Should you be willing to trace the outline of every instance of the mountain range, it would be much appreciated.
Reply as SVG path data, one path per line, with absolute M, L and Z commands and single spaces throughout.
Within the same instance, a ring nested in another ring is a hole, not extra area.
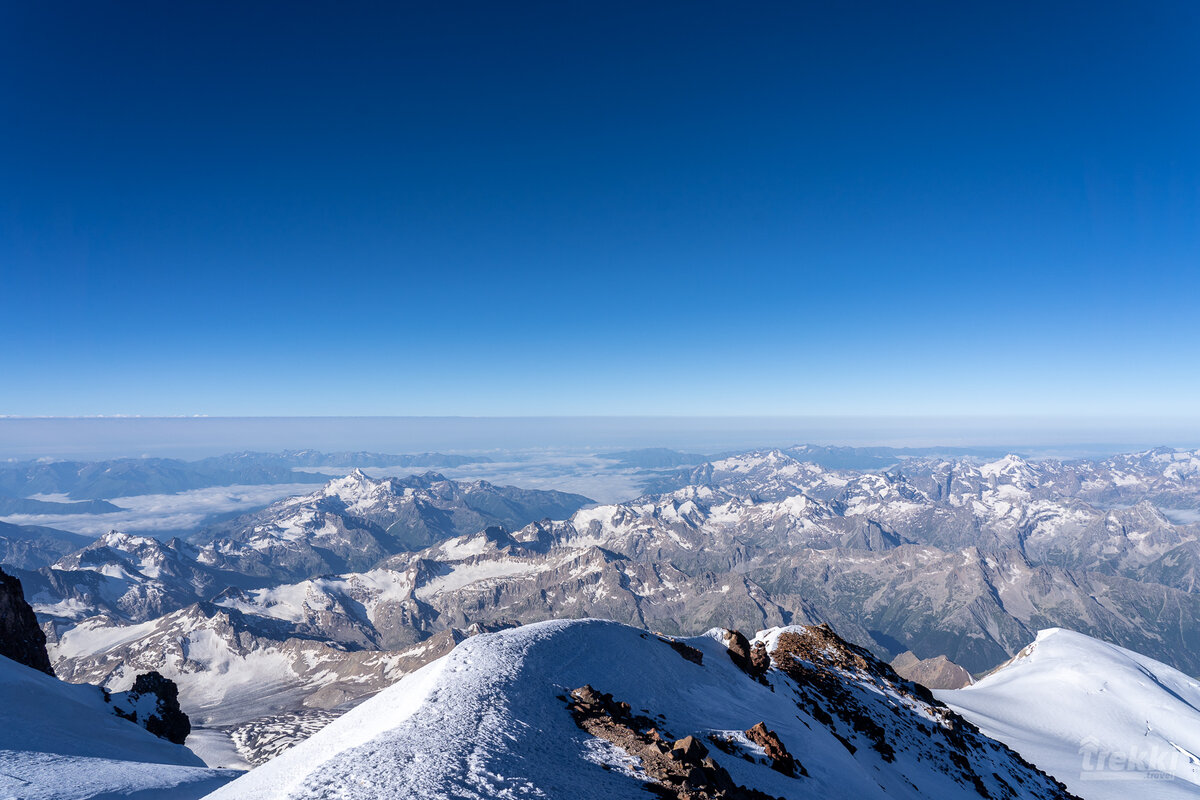
M 674 635 L 692 635 L 714 627 L 750 629 L 823 622 L 886 661 L 910 650 L 916 660 L 944 657 L 978 674 L 1019 653 L 1043 628 L 1066 627 L 1134 650 L 1194 674 L 1200 671 L 1200 598 L 1194 585 L 1197 526 L 1179 512 L 1200 507 L 1200 453 L 1164 449 L 1089 461 L 1030 461 L 1012 455 L 984 463 L 965 459 L 910 458 L 879 472 L 833 469 L 803 460 L 800 448 L 739 454 L 680 471 L 681 487 L 624 503 L 588 507 L 586 498 L 451 481 L 432 475 L 378 481 L 358 473 L 208 530 L 188 543 L 112 534 L 37 571 L 21 573 L 50 637 L 55 667 L 64 677 L 125 688 L 133 672 L 154 669 L 179 682 L 184 710 L 242 744 L 241 757 L 254 763 L 288 745 L 287 719 L 325 722 L 479 631 L 551 619 L 601 617 Z
M 192 461 L 164 458 L 127 458 L 98 461 L 44 460 L 0 462 L 0 514 L 66 513 L 97 513 L 114 510 L 106 500 L 135 495 L 172 493 L 215 486 L 298 483 L 325 483 L 327 476 L 303 471 L 307 468 L 425 467 L 444 468 L 491 461 L 485 456 L 450 455 L 441 453 L 391 454 L 364 452 L 329 453 L 312 450 L 289 450 L 278 453 L 240 452 Z M 39 499 L 34 495 L 61 495 L 62 500 Z

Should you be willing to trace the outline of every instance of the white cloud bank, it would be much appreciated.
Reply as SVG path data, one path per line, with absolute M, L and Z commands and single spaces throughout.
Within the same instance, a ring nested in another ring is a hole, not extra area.
M 236 485 L 198 489 L 172 494 L 158 494 L 122 497 L 111 502 L 121 507 L 122 511 L 99 514 L 21 514 L 2 517 L 4 521 L 16 524 L 45 526 L 96 537 L 111 530 L 148 533 L 185 531 L 199 527 L 216 515 L 262 507 L 281 498 L 316 491 L 318 485 L 301 483 L 259 485 Z

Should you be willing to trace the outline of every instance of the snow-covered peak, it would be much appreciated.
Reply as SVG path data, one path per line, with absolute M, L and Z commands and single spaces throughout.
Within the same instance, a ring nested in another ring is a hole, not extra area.
M 186 570 L 188 565 L 193 565 L 194 549 L 176 539 L 169 544 L 150 537 L 133 535 L 116 531 L 110 531 L 82 549 L 58 560 L 53 567 L 62 570 L 83 570 L 95 572 L 122 581 L 158 580 L 167 562 L 176 562 L 176 569 Z M 188 550 L 186 554 L 179 549 Z
M 443 541 L 432 547 L 428 553 L 429 557 L 450 562 L 462 560 L 482 555 L 495 549 L 496 545 L 495 537 L 490 536 L 487 531 L 472 535 L 466 535 Z
M 1035 485 L 1037 481 L 1037 474 L 1034 468 L 1023 458 L 1015 454 L 1009 454 L 1000 459 L 983 464 L 979 468 L 980 473 L 985 477 L 992 479 L 1003 479 L 1016 485 L 1026 487 Z
M 1034 642 L 1039 642 L 1044 641 L 1056 635 L 1071 635 L 1074 633 L 1060 627 L 1051 627 L 1038 630 Z M 1074 634 L 1078 636 L 1083 634 Z
M 1154 659 L 1065 628 L 1041 629 L 1033 642 L 1007 663 L 968 688 L 938 693 L 938 697 L 980 727 L 985 733 L 1004 742 L 1090 800 L 1128 800 L 1130 786 L 1154 787 L 1155 797 L 1170 800 L 1200 797 L 1200 682 Z
M 129 552 L 146 547 L 161 547 L 161 542 L 151 537 L 133 535 L 115 530 L 111 530 L 96 539 L 96 545 Z
M 747 473 L 759 469 L 776 469 L 786 464 L 796 463 L 796 460 L 784 454 L 781 450 L 773 450 L 748 453 L 729 457 L 712 462 L 713 471 L 732 473 Z
M 381 493 L 390 493 L 390 481 L 372 479 L 360 469 L 356 469 L 344 477 L 332 480 L 321 490 L 320 494 L 327 497 L 336 497 L 351 505 L 374 497 Z
M 1185 484 L 1200 478 L 1200 449 L 1189 450 L 1162 447 L 1136 453 L 1116 455 L 1098 465 L 1112 470 L 1115 476 L 1132 483 L 1140 481 L 1165 481 L 1174 485 Z M 1086 468 L 1088 462 L 1084 462 L 1082 466 Z

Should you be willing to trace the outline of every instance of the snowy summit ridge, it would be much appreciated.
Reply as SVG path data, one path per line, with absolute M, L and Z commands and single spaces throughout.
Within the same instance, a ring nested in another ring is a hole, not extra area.
M 348 800 L 384 797 L 646 798 L 648 788 L 663 798 L 822 796 L 832 798 L 1070 798 L 1065 789 L 1002 746 L 985 738 L 918 687 L 902 680 L 865 651 L 843 642 L 825 626 L 776 628 L 757 638 L 771 654 L 770 665 L 735 661 L 738 637 L 719 629 L 694 639 L 674 640 L 632 627 L 599 620 L 546 622 L 471 638 L 272 761 L 212 794 L 211 800 L 271 800 L 336 797 Z M 591 710 L 587 726 L 580 720 L 580 706 Z

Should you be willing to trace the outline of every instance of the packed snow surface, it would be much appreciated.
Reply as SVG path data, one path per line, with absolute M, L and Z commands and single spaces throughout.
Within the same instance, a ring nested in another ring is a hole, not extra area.
M 1067 630 L 1056 628 L 1041 631 L 1034 642 L 1003 667 L 968 688 L 937 692 L 937 697 L 979 727 L 987 735 L 1005 743 L 1087 800 L 1179 800 L 1200 798 L 1200 683 L 1180 671 L 1137 653 Z
M 82 800 L 113 797 L 180 800 L 199 797 L 231 779 L 232 773 L 204 768 L 203 762 L 187 749 L 154 736 L 140 726 L 115 716 L 98 686 L 69 684 L 0 656 L 0 800 Z

